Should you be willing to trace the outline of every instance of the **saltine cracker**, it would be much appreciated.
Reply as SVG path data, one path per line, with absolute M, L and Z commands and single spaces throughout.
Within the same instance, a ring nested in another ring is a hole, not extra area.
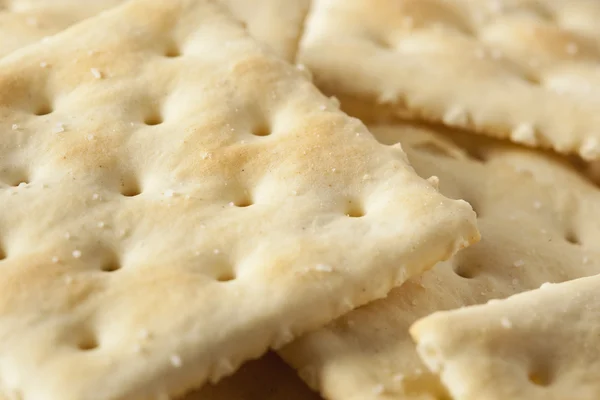
M 297 60 L 310 67 L 316 84 L 328 94 L 336 95 L 350 114 L 370 121 L 401 117 L 425 120 L 463 128 L 500 138 L 505 138 L 529 146 L 551 148 L 561 153 L 575 153 L 588 160 L 600 158 L 600 114 L 596 111 L 600 105 L 600 46 L 600 3 L 594 0 L 505 0 L 485 1 L 463 0 L 315 0 L 308 17 Z
M 600 192 L 564 160 L 552 155 L 485 138 L 440 128 L 403 124 L 369 128 L 379 140 L 388 145 L 400 142 L 417 172 L 423 177 L 439 176 L 441 193 L 452 198 L 463 198 L 469 201 L 477 212 L 482 238 L 480 242 L 458 253 L 450 261 L 441 263 L 392 291 L 386 298 L 357 309 L 319 330 L 307 334 L 279 351 L 285 360 L 296 368 L 309 385 L 331 400 L 388 399 L 435 400 L 449 396 L 438 378 L 421 362 L 409 333 L 409 327 L 417 320 L 439 310 L 446 310 L 506 297 L 523 291 L 535 289 L 545 282 L 561 282 L 600 272 L 600 252 L 595 245 L 600 231 L 597 220 L 600 215 Z
M 0 315 L 0 393 L 32 399 L 126 398 L 130 400 L 174 396 L 232 373 L 245 360 L 253 358 L 364 303 L 385 296 L 391 288 L 478 239 L 474 213 L 466 202 L 447 199 L 414 173 L 400 148 L 379 145 L 361 122 L 339 111 L 335 103 L 321 94 L 302 72 L 262 49 L 231 16 L 209 0 L 133 0 L 0 60 L 0 181 L 0 243 L 2 263 Z
M 500 400 L 508 399 L 521 400 L 561 400 L 565 399 L 596 400 L 600 392 L 600 382 L 598 375 L 600 362 L 600 276 L 592 276 L 557 284 L 547 284 L 536 290 L 522 293 L 501 301 L 451 311 L 436 313 L 419 321 L 411 327 L 411 333 L 418 342 L 417 348 L 422 358 L 433 371 L 439 374 L 455 400 L 475 400 L 479 399 Z
M 124 2 L 126 0 L 96 0 L 92 1 L 72 0 L 6 0 L 6 4 L 0 3 L 0 58 L 26 45 L 36 42 L 61 31 L 74 24 Z M 294 60 L 300 35 L 310 0 L 297 0 L 285 3 L 278 0 L 256 0 L 251 2 L 244 0 L 220 0 L 234 16 L 247 24 L 248 31 L 254 38 L 263 43 L 281 57 L 289 61 Z

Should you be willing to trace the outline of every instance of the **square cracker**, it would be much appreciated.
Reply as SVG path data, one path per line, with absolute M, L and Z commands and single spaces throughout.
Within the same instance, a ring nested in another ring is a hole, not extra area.
M 327 93 L 336 95 L 349 113 L 367 120 L 397 117 L 418 118 L 464 128 L 531 146 L 550 148 L 562 153 L 577 153 L 588 160 L 600 158 L 600 99 L 600 2 L 593 0 L 508 0 L 486 1 L 464 0 L 315 0 L 307 20 L 305 33 L 301 42 L 298 59 L 313 71 L 317 85 Z
M 57 33 L 76 23 L 119 4 L 125 0 L 96 0 L 92 1 L 72 0 L 7 0 L 6 4 L 0 3 L 0 58 L 21 47 Z M 267 45 L 281 57 L 291 61 L 294 59 L 304 19 L 308 10 L 309 0 L 298 0 L 288 3 L 277 0 L 258 0 L 254 1 L 238 0 L 221 0 L 229 9 L 235 17 L 246 23 L 249 31 L 254 38 Z
M 597 400 L 600 393 L 600 276 L 593 276 L 558 284 L 551 284 L 536 290 L 519 294 L 505 300 L 451 311 L 436 313 L 419 321 L 411 327 L 411 333 L 417 342 L 419 354 L 431 369 L 439 374 L 455 400 L 477 400 L 481 399 L 498 400 L 510 399 L 519 400 L 562 400 L 566 399 Z
M 453 198 L 466 198 L 478 213 L 478 224 L 482 234 L 480 242 L 458 253 L 449 262 L 444 262 L 392 291 L 386 298 L 357 309 L 321 329 L 306 335 L 280 350 L 285 360 L 296 368 L 307 382 L 329 400 L 394 399 L 429 400 L 447 398 L 447 393 L 436 375 L 429 372 L 418 356 L 408 330 L 415 321 L 438 310 L 452 309 L 537 288 L 544 282 L 560 282 L 600 272 L 600 253 L 596 241 L 600 234 L 600 192 L 568 164 L 559 158 L 506 143 L 451 131 L 405 124 L 369 128 L 379 140 L 386 144 L 401 142 L 413 166 L 422 177 L 439 176 L 441 193 Z
M 244 360 L 252 358 L 375 298 L 478 238 L 473 211 L 467 203 L 447 199 L 414 173 L 400 148 L 380 145 L 361 122 L 344 114 L 297 69 L 261 49 L 232 18 L 209 0 L 134 0 L 0 60 L 0 261 L 0 394 L 29 399 L 142 399 L 177 394 L 233 372 Z

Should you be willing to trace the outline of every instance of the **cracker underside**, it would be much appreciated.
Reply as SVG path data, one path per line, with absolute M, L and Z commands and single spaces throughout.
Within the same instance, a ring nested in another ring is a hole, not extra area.
M 310 83 L 302 72 L 262 50 L 231 17 L 213 2 L 201 0 L 134 0 L 0 60 L 0 204 L 0 255 L 2 267 L 0 286 L 0 394 L 31 399 L 153 398 L 176 395 L 232 373 L 243 361 L 257 356 L 366 302 L 385 296 L 390 289 L 477 239 L 474 214 L 467 203 L 447 199 L 413 172 L 400 148 L 379 145 L 362 123 L 345 115 Z
M 484 399 L 496 400 L 510 399 L 521 400 L 597 399 L 600 388 L 598 373 L 600 369 L 600 288 L 600 275 L 557 284 L 544 285 L 539 289 L 517 295 L 502 301 L 434 314 L 419 321 L 411 329 L 420 355 L 432 370 L 441 374 L 442 380 L 456 400 L 467 400 Z
M 489 1 L 455 0 L 314 0 L 297 57 L 314 72 L 315 83 L 327 93 L 336 95 L 349 113 L 370 121 L 393 118 L 418 118 L 454 126 L 536 147 L 551 148 L 562 153 L 576 153 L 588 160 L 600 158 L 600 115 L 597 111 L 600 101 L 600 24 L 600 3 L 594 0 L 557 1 L 553 0 L 511 0 Z
M 217 385 L 207 385 L 200 390 L 185 396 L 184 400 L 313 400 L 320 400 L 319 395 L 311 391 L 297 375 L 294 370 L 287 365 L 274 353 L 268 353 L 259 359 L 248 362 L 231 376 L 222 380 Z
M 595 245 L 600 229 L 595 222 L 600 216 L 600 195 L 595 187 L 578 174 L 570 165 L 556 157 L 488 139 L 442 129 L 403 125 L 369 127 L 379 141 L 388 144 L 401 143 L 417 172 L 423 177 L 439 176 L 441 193 L 452 198 L 464 198 L 470 202 L 478 214 L 478 222 L 482 235 L 481 241 L 394 290 L 384 299 L 369 304 L 351 312 L 322 329 L 304 336 L 279 351 L 285 360 L 296 368 L 309 385 L 331 400 L 387 399 L 392 398 L 434 400 L 447 398 L 448 394 L 435 374 L 430 373 L 418 357 L 408 331 L 413 322 L 438 310 L 448 310 L 538 288 L 543 282 L 560 282 L 600 272 L 600 252 Z

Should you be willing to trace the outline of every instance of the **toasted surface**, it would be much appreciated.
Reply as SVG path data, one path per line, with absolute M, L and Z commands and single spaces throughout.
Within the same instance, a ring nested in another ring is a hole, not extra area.
M 600 3 L 594 0 L 501 0 L 495 1 L 449 0 L 315 0 L 308 17 L 298 59 L 313 71 L 316 84 L 326 92 L 338 96 L 349 112 L 366 120 L 398 117 L 419 118 L 465 128 L 496 137 L 506 138 L 530 146 L 552 148 L 561 153 L 576 153 L 589 160 L 600 158 L 600 116 L 598 112 L 600 87 L 600 26 Z
M 200 390 L 186 396 L 181 400 L 311 400 L 318 400 L 322 398 L 307 387 L 292 368 L 287 365 L 274 353 L 268 353 L 259 359 L 248 362 L 231 376 L 224 379 L 215 385 L 208 385 Z
M 15 50 L 57 33 L 74 24 L 124 2 L 124 0 L 97 0 L 91 1 L 71 0 L 0 0 L 0 58 Z M 290 61 L 294 60 L 304 19 L 308 10 L 309 0 L 297 0 L 287 3 L 276 0 L 262 0 L 249 2 L 244 0 L 220 0 L 235 17 L 247 24 L 248 30 L 254 38 L 270 47 L 279 56 Z
M 539 289 L 517 295 L 505 300 L 451 311 L 436 313 L 417 322 L 411 329 L 412 336 L 419 342 L 417 348 L 421 356 L 431 369 L 441 374 L 442 380 L 456 400 L 486 399 L 495 400 L 513 399 L 518 400 L 558 400 L 567 399 L 596 400 L 600 391 L 599 373 L 600 364 L 600 276 L 592 276 L 558 284 L 544 285 Z
M 24 46 L 38 41 L 45 37 L 53 35 L 80 21 L 123 2 L 123 0 L 96 0 L 92 1 L 72 0 L 0 0 L 0 58 Z
M 393 287 L 478 238 L 473 211 L 467 203 L 447 199 L 414 173 L 400 148 L 379 145 L 363 124 L 339 111 L 300 71 L 261 49 L 232 18 L 213 2 L 202 0 L 133 0 L 28 48 L 15 52 L 0 61 L 0 204 L 0 241 L 2 274 L 0 278 L 0 393 L 31 399 L 138 399 L 177 394 L 232 373 L 244 360 L 255 357 L 368 301 L 384 296 Z
M 370 127 L 380 141 L 387 144 L 401 142 L 413 166 L 422 177 L 439 176 L 441 193 L 453 198 L 464 198 L 471 203 L 478 214 L 478 223 L 482 236 L 481 241 L 394 290 L 385 298 L 353 311 L 324 328 L 306 335 L 280 350 L 285 360 L 298 369 L 302 377 L 329 400 L 389 399 L 445 399 L 449 397 L 436 375 L 429 372 L 418 356 L 408 330 L 415 321 L 438 310 L 447 310 L 509 296 L 516 293 L 537 288 L 544 282 L 560 282 L 600 272 L 600 252 L 595 244 L 600 232 L 597 220 L 600 215 L 600 192 L 564 161 L 553 156 L 485 138 L 444 130 L 405 125 Z

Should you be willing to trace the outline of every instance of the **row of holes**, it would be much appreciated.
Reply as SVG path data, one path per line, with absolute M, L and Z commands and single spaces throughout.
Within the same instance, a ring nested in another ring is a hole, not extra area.
M 126 197 L 134 197 L 138 196 L 142 194 L 142 190 L 140 186 L 134 182 L 128 182 L 128 185 L 122 184 L 121 189 L 121 194 Z M 361 206 L 349 200 L 348 204 L 348 208 L 344 215 L 354 218 L 359 218 L 365 216 L 365 210 Z M 243 208 L 248 207 L 254 205 L 253 199 L 246 197 L 248 198 L 239 199 L 231 202 L 232 205 L 236 207 Z M 18 183 L 11 184 L 14 187 L 18 187 L 22 183 L 28 184 L 30 181 L 20 179 Z
M 250 132 L 253 136 L 263 137 L 271 135 L 272 131 L 271 127 L 266 124 L 259 124 L 253 128 Z M 162 124 L 164 120 L 163 116 L 159 112 L 154 112 L 146 117 L 143 122 L 148 126 L 154 126 Z M 50 114 L 54 111 L 53 107 L 49 104 L 44 104 L 37 109 L 34 114 L 38 116 L 44 116 Z
M 115 259 L 111 259 L 110 261 L 103 263 L 100 270 L 108 273 L 117 271 L 123 268 L 119 261 Z M 227 282 L 235 279 L 235 274 L 231 271 L 227 271 L 220 274 L 216 277 L 216 280 L 222 282 Z M 7 259 L 7 255 L 4 250 L 0 246 L 0 261 Z
M 33 113 L 38 116 L 43 116 L 48 115 L 54 112 L 54 107 L 48 102 L 40 105 Z M 176 46 L 172 45 L 165 50 L 164 56 L 168 58 L 176 58 L 182 56 L 180 49 Z M 163 120 L 162 116 L 158 114 L 153 114 L 144 119 L 144 123 L 150 126 L 161 124 Z
M 455 274 L 463 278 L 468 279 L 472 279 L 477 278 L 476 269 L 467 269 L 464 265 L 460 264 L 456 266 L 455 265 L 454 270 Z M 575 246 L 581 246 L 581 241 L 574 233 L 570 232 L 564 238 L 565 242 L 569 243 Z

